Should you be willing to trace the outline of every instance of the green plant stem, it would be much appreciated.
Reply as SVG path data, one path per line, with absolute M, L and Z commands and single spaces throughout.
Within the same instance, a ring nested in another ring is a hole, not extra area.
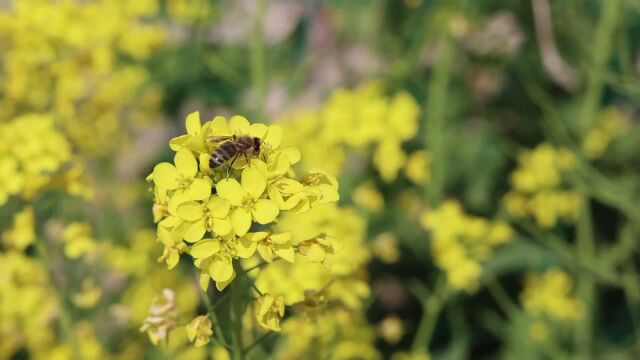
M 440 313 L 448 298 L 448 290 L 446 280 L 443 274 L 439 274 L 434 291 L 430 296 L 423 295 L 421 299 L 422 301 L 423 313 L 412 344 L 412 350 L 415 351 L 426 350 L 428 346 Z
M 245 358 L 244 353 L 242 334 L 242 310 L 243 306 L 242 293 L 242 282 L 239 278 L 231 284 L 231 298 L 230 315 L 232 330 L 232 336 L 233 358 L 235 360 L 241 360 Z
M 252 87 L 255 94 L 254 115 L 260 119 L 259 121 L 263 121 L 264 113 L 264 104 L 266 92 L 264 50 L 263 29 L 263 15 L 266 4 L 266 0 L 256 0 L 256 10 L 252 27 L 250 51 L 250 75 Z
M 595 307 L 595 283 L 591 274 L 584 271 L 578 271 L 577 294 L 584 304 L 584 312 L 582 318 L 576 327 L 575 338 L 574 340 L 576 353 L 579 359 L 590 359 L 592 351 L 593 331 L 593 314 Z M 595 246 L 593 230 L 592 217 L 588 198 L 583 198 L 577 225 L 577 229 L 576 250 L 578 259 L 592 259 L 595 255 Z
M 201 298 L 207 309 L 208 314 L 212 321 L 214 330 L 214 335 L 218 343 L 223 346 L 228 347 L 227 343 L 218 318 L 215 312 L 215 307 L 212 303 L 207 292 L 200 290 L 200 294 Z
M 496 278 L 492 277 L 487 281 L 485 285 L 496 301 L 501 309 L 506 315 L 509 318 L 513 318 L 514 315 L 519 312 L 519 308 L 509 297 L 507 293 L 502 285 Z
M 601 15 L 595 31 L 591 57 L 590 70 L 588 74 L 587 83 L 581 111 L 580 115 L 578 119 L 581 132 L 584 132 L 591 128 L 595 119 L 595 114 L 598 109 L 603 90 L 606 68 L 611 55 L 614 41 L 614 34 L 619 18 L 624 0 L 608 0 L 600 2 L 601 6 Z
M 58 308 L 59 312 L 60 330 L 66 342 L 71 346 L 72 357 L 75 360 L 83 359 L 79 344 L 73 331 L 73 322 L 66 301 L 63 291 L 58 285 L 53 277 L 53 271 L 46 247 L 42 242 L 44 240 L 40 239 L 35 241 L 35 247 L 37 255 L 45 266 L 49 273 L 51 286 L 54 292 L 59 304 Z
M 434 68 L 432 77 L 428 85 L 428 89 L 426 102 L 425 121 L 426 140 L 430 151 L 432 160 L 431 167 L 431 178 L 429 184 L 426 188 L 426 192 L 427 198 L 432 206 L 436 206 L 440 201 L 443 195 L 446 176 L 445 172 L 447 164 L 445 127 L 446 123 L 447 93 L 450 80 L 451 64 L 454 52 L 454 46 L 449 34 L 445 32 L 439 40 L 438 47 L 438 60 Z

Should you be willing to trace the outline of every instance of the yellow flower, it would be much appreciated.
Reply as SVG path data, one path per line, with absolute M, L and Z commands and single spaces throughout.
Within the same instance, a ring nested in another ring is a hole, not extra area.
M 65 227 L 62 236 L 64 243 L 64 251 L 67 256 L 72 259 L 76 259 L 92 251 L 96 248 L 96 244 L 91 235 L 92 230 L 90 224 L 75 222 L 77 223 L 72 223 Z
M 147 332 L 151 342 L 156 345 L 161 341 L 167 342 L 170 331 L 174 329 L 176 325 L 177 314 L 175 300 L 175 293 L 170 289 L 163 289 L 162 294 L 154 298 L 149 310 L 149 314 L 140 328 L 141 332 Z
M 372 212 L 376 213 L 383 209 L 385 204 L 383 196 L 373 183 L 369 182 L 364 182 L 357 186 L 353 193 L 352 197 L 355 204 L 364 209 Z
M 202 200 L 208 198 L 211 194 L 211 182 L 206 178 L 196 178 L 198 167 L 196 159 L 188 149 L 182 147 L 176 154 L 174 158 L 175 166 L 166 162 L 161 163 L 155 166 L 152 175 L 152 179 L 157 186 L 164 190 L 179 190 L 179 194 L 182 200 Z
M 397 344 L 402 338 L 404 334 L 404 326 L 401 319 L 394 315 L 393 316 L 389 316 L 382 320 L 378 326 L 378 330 L 381 336 L 387 343 L 392 344 Z
M 3 240 L 7 246 L 23 251 L 25 249 L 35 241 L 35 225 L 33 207 L 27 207 L 13 216 L 13 225 L 11 229 L 4 232 L 3 235 Z
M 375 237 L 371 246 L 373 254 L 384 263 L 391 264 L 395 263 L 399 260 L 400 256 L 400 252 L 398 248 L 396 237 L 391 233 L 383 233 Z
M 266 329 L 274 331 L 281 331 L 280 325 L 280 321 L 283 316 L 285 311 L 284 300 L 282 296 L 273 297 L 271 294 L 264 294 L 256 301 L 255 310 L 255 314 L 259 324 Z
M 525 310 L 534 315 L 546 314 L 555 319 L 563 321 L 574 321 L 580 319 L 582 315 L 584 305 L 572 294 L 573 288 L 572 280 L 567 273 L 555 268 L 547 271 L 541 276 L 534 274 L 528 274 L 525 279 L 525 284 L 524 289 L 521 295 L 521 299 Z
M 406 155 L 402 149 L 399 142 L 390 139 L 388 140 L 383 140 L 376 149 L 373 155 L 373 162 L 381 177 L 386 182 L 390 182 L 394 181 L 399 170 L 405 165 L 406 159 Z
M 186 325 L 186 329 L 189 340 L 197 347 L 201 347 L 208 344 L 213 333 L 212 327 L 212 323 L 208 315 L 201 315 L 194 318 L 190 324 Z
M 256 249 L 262 258 L 267 262 L 272 262 L 274 258 L 274 254 L 289 262 L 294 263 L 294 249 L 291 243 L 291 234 L 287 233 L 277 234 L 273 234 L 269 232 L 257 232 L 255 233 L 248 233 L 238 239 L 237 253 L 239 257 L 247 258 L 251 256 L 255 253 Z
M 261 198 L 266 188 L 267 183 L 266 178 L 258 169 L 251 167 L 243 169 L 241 183 L 234 179 L 223 179 L 216 184 L 216 189 L 219 196 L 228 200 L 230 204 L 234 207 L 231 214 L 231 222 L 235 233 L 241 236 L 247 233 L 252 223 L 252 219 L 261 224 L 267 224 L 273 222 L 279 214 L 279 206 L 273 201 L 269 199 Z
M 336 246 L 331 238 L 325 234 L 321 234 L 316 237 L 308 240 L 303 241 L 298 244 L 299 253 L 306 257 L 308 262 L 313 263 L 322 263 L 325 261 L 327 254 L 334 254 L 336 250 Z
M 424 185 L 429 181 L 430 177 L 430 165 L 431 161 L 429 153 L 426 151 L 422 150 L 420 151 L 416 151 L 410 155 L 407 161 L 404 169 L 406 175 L 414 184 L 419 185 Z
M 72 300 L 74 304 L 80 308 L 88 309 L 93 307 L 97 304 L 100 299 L 102 295 L 102 289 L 96 286 L 92 279 L 85 279 L 82 284 L 82 288 L 80 292 L 73 295 Z

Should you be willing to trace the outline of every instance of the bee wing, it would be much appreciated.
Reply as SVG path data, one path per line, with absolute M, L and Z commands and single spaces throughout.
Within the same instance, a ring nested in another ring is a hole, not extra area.
M 220 143 L 226 141 L 227 141 L 233 138 L 233 136 L 211 136 L 207 138 L 207 141 L 210 142 Z

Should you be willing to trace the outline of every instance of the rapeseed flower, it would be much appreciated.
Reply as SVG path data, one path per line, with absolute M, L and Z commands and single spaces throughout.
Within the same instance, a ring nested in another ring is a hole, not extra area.
M 190 342 L 194 343 L 194 346 L 199 347 L 205 346 L 210 342 L 210 338 L 213 334 L 212 323 L 210 319 L 207 315 L 201 315 L 194 318 L 186 327 L 187 334 Z
M 161 295 L 155 297 L 149 309 L 149 314 L 140 328 L 140 332 L 147 332 L 150 339 L 153 344 L 156 345 L 161 341 L 167 342 L 169 334 L 176 326 L 177 314 L 175 299 L 175 293 L 170 289 L 163 289 Z
M 269 294 L 263 294 L 256 302 L 255 309 L 256 307 L 255 314 L 259 324 L 266 329 L 274 331 L 281 331 L 280 325 L 280 321 L 284 314 L 285 310 L 283 296 L 274 297 Z

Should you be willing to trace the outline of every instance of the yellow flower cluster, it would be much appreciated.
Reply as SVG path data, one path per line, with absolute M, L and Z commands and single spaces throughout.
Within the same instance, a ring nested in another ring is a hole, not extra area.
M 531 274 L 527 274 L 525 279 L 523 292 L 521 294 L 521 299 L 524 309 L 529 313 L 535 316 L 546 315 L 553 319 L 564 321 L 575 321 L 581 317 L 583 305 L 573 294 L 573 283 L 568 274 L 556 268 L 546 271 L 543 275 Z
M 501 221 L 492 222 L 484 218 L 465 214 L 460 204 L 452 199 L 441 204 L 438 208 L 427 211 L 421 218 L 421 225 L 432 234 L 431 246 L 435 264 L 446 273 L 448 282 L 452 289 L 474 292 L 479 288 L 479 280 L 482 270 L 482 263 L 490 257 L 494 248 L 509 241 L 513 235 L 513 231 L 509 225 Z
M 189 253 L 194 259 L 195 266 L 200 270 L 200 283 L 203 289 L 207 289 L 210 278 L 214 280 L 218 289 L 222 290 L 236 277 L 233 260 L 252 257 L 257 251 L 264 261 L 271 262 L 276 256 L 290 262 L 294 261 L 294 248 L 289 234 L 270 230 L 251 232 L 252 224 L 267 225 L 276 221 L 281 212 L 298 213 L 307 211 L 317 204 L 333 202 L 338 199 L 336 179 L 319 170 L 311 170 L 301 179 L 297 179 L 291 166 L 300 161 L 300 152 L 294 148 L 280 148 L 282 129 L 276 125 L 250 124 L 244 117 L 234 116 L 228 121 L 220 116 L 202 125 L 198 112 L 189 115 L 186 120 L 187 134 L 171 139 L 170 146 L 176 153 L 173 164 L 167 162 L 156 165 L 148 180 L 153 181 L 155 198 L 154 215 L 158 222 L 157 235 L 165 250 L 162 258 L 171 269 L 178 263 L 180 253 Z M 324 243 L 316 236 L 307 243 L 307 247 L 300 245 L 299 251 L 308 250 L 307 255 L 314 256 L 331 248 L 331 244 Z M 235 154 L 226 148 L 219 151 L 230 156 L 222 166 L 211 168 L 211 164 L 215 164 L 212 153 L 226 144 L 237 150 Z M 252 145 L 251 154 L 237 149 L 239 138 L 250 139 L 255 144 L 260 144 L 258 151 Z
M 11 195 L 17 195 L 29 199 L 34 197 L 45 187 L 61 186 L 70 192 L 81 188 L 73 185 L 74 181 L 77 185 L 77 179 L 64 176 L 74 169 L 66 165 L 72 160 L 71 147 L 65 136 L 55 128 L 53 118 L 47 115 L 33 114 L 27 114 L 16 118 L 8 122 L 0 123 L 0 206 L 6 203 Z
M 13 224 L 11 228 L 3 233 L 3 241 L 5 246 L 10 249 L 14 249 L 19 251 L 23 251 L 36 240 L 35 229 L 35 222 L 33 208 L 29 206 L 14 215 L 13 220 Z
M 596 126 L 589 131 L 583 141 L 582 148 L 589 159 L 596 159 L 602 157 L 607 149 L 612 140 L 629 129 L 629 125 L 622 110 L 612 107 L 601 111 L 597 120 Z
M 177 317 L 177 313 L 175 301 L 175 293 L 170 289 L 163 289 L 162 294 L 154 299 L 149 311 L 149 315 L 139 330 L 147 332 L 152 343 L 155 345 L 162 341 L 167 342 L 170 331 L 176 326 Z
M 565 189 L 564 184 L 564 177 L 567 172 L 573 169 L 575 160 L 572 154 L 566 149 L 556 148 L 549 144 L 545 143 L 538 145 L 535 149 L 522 152 L 518 158 L 518 166 L 511 175 L 512 190 L 506 194 L 503 201 L 510 213 L 517 217 L 532 216 L 538 225 L 544 228 L 552 228 L 560 218 L 570 222 L 575 220 L 579 208 L 580 198 L 577 192 Z
M 420 152 L 408 158 L 401 144 L 417 135 L 419 110 L 415 100 L 407 92 L 400 92 L 390 97 L 385 96 L 382 86 L 375 81 L 351 90 L 341 89 L 334 92 L 319 110 L 293 114 L 282 120 L 297 136 L 289 141 L 304 153 L 307 166 L 314 164 L 322 164 L 326 170 L 333 174 L 341 174 L 349 152 L 362 152 L 373 146 L 372 161 L 384 182 L 394 181 L 399 171 L 406 166 L 407 176 L 413 181 L 422 183 L 428 180 L 428 155 L 424 152 Z
M 256 279 L 256 286 L 262 291 L 275 297 L 281 296 L 286 306 L 292 306 L 295 311 L 281 326 L 283 337 L 282 346 L 278 348 L 277 358 L 295 359 L 312 357 L 318 351 L 327 352 L 339 348 L 339 352 L 334 354 L 334 358 L 345 359 L 356 353 L 369 354 L 366 358 L 377 358 L 374 345 L 375 333 L 368 325 L 362 311 L 364 301 L 370 294 L 369 286 L 366 281 L 365 267 L 371 255 L 364 243 L 366 232 L 366 222 L 352 209 L 339 207 L 334 204 L 325 204 L 316 207 L 304 214 L 289 214 L 281 219 L 276 227 L 277 231 L 285 231 L 292 234 L 292 241 L 299 246 L 316 237 L 318 233 L 326 234 L 325 238 L 340 246 L 332 253 L 319 254 L 315 258 L 298 253 L 295 263 L 275 262 L 259 272 Z M 318 348 L 310 346 L 317 343 L 327 345 Z M 323 249 L 317 245 L 317 250 Z
M 130 1 L 126 0 L 69 1 L 55 2 L 32 0 L 13 1 L 0 15 L 0 45 L 4 51 L 0 72 L 3 80 L 0 86 L 0 119 L 14 118 L 25 110 L 50 114 L 78 148 L 91 153 L 103 153 L 118 148 L 118 141 L 125 133 L 123 124 L 143 121 L 154 112 L 149 111 L 158 101 L 158 92 L 152 88 L 142 89 L 149 77 L 145 69 L 137 63 L 146 58 L 165 38 L 159 27 L 141 19 L 156 15 L 158 7 L 157 0 Z M 124 57 L 132 60 L 126 62 L 118 60 Z

